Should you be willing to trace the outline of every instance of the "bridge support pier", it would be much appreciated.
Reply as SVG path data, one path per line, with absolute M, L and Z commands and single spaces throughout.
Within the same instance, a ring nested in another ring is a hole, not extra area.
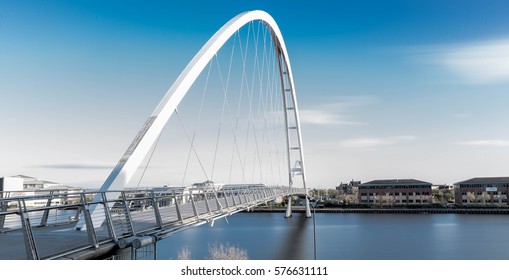
M 290 218 L 292 215 L 292 196 L 288 196 L 287 208 L 286 209 L 285 218 Z M 305 211 L 307 219 L 312 217 L 310 204 L 309 199 L 306 195 L 305 200 Z
M 290 196 L 292 195 L 288 196 L 287 208 L 286 211 L 285 218 L 290 218 L 292 215 L 292 211 L 291 207 L 292 201 L 292 196 Z
M 311 212 L 309 199 L 307 195 L 306 195 L 305 199 L 306 215 L 307 218 L 311 218 L 312 217 Z

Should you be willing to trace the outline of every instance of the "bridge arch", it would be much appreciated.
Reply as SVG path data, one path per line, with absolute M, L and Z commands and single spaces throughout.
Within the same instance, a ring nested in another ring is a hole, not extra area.
M 297 173 L 302 179 L 302 184 L 307 193 L 304 164 L 304 155 L 294 81 L 287 49 L 281 32 L 273 17 L 264 11 L 256 10 L 242 13 L 233 18 L 220 28 L 206 43 L 188 64 L 164 96 L 138 133 L 129 147 L 100 188 L 99 192 L 103 192 L 115 190 L 122 190 L 129 182 L 157 140 L 167 122 L 175 111 L 187 92 L 204 69 L 221 47 L 243 26 L 254 21 L 261 21 L 270 32 L 276 52 L 279 65 L 279 72 L 281 80 L 285 117 L 288 154 L 288 175 L 289 185 L 292 186 Z M 97 204 L 92 204 L 90 211 L 94 211 Z M 101 201 L 101 197 L 97 196 L 94 200 L 96 202 Z M 299 163 L 293 167 L 293 162 Z

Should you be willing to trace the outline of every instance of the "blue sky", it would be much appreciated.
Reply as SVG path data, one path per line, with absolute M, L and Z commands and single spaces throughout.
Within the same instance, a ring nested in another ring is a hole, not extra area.
M 509 113 L 506 108 L 509 100 L 509 5 L 506 1 L 317 1 L 109 1 L 0 1 L 0 95 L 1 99 L 0 176 L 24 174 L 78 186 L 96 186 L 102 183 L 164 94 L 201 46 L 228 20 L 243 11 L 261 9 L 271 14 L 281 28 L 291 58 L 301 112 L 308 184 L 313 187 L 330 187 L 352 179 L 365 181 L 387 178 L 413 178 L 436 183 L 452 183 L 478 176 L 509 176 L 506 165 L 509 152 Z

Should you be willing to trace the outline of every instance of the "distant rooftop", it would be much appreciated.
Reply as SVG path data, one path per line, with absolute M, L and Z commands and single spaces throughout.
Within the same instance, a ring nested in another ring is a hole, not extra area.
M 432 185 L 432 183 L 422 181 L 413 179 L 384 179 L 380 180 L 375 180 L 364 183 L 359 186 L 365 186 L 384 185 L 424 185 L 422 184 L 428 185 Z
M 37 188 L 31 187 L 35 185 L 41 186 L 45 186 L 44 189 L 76 189 L 76 187 L 69 186 L 64 184 L 45 180 L 38 178 L 33 177 L 19 174 L 19 175 L 10 176 L 8 177 L 15 178 L 19 178 L 23 179 L 23 184 L 27 190 L 36 189 L 38 188 L 36 187 Z M 83 188 L 78 188 L 81 189 Z
M 463 181 L 456 183 L 457 184 L 481 184 L 500 183 L 509 183 L 509 177 L 477 177 L 475 178 L 474 178 Z

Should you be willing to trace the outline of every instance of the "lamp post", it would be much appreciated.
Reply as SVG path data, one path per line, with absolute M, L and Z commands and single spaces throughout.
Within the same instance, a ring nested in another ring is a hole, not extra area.
M 312 205 L 313 213 L 313 239 L 314 245 L 314 260 L 317 260 L 317 255 L 316 238 L 316 213 L 315 209 L 318 203 L 317 200 L 314 205 L 310 203 L 311 207 Z

